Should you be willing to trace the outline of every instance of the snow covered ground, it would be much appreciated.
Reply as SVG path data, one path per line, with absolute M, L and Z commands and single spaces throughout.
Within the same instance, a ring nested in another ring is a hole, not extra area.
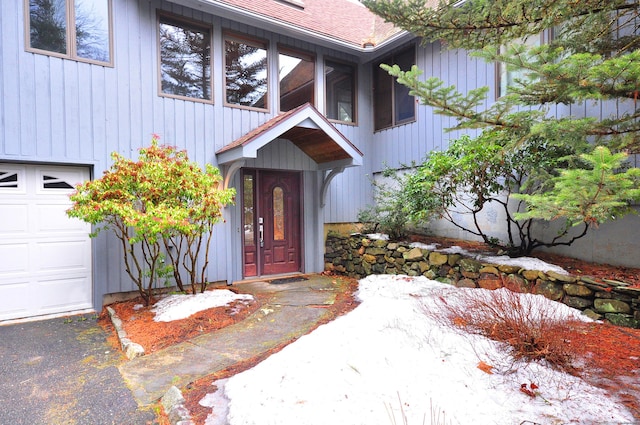
M 562 274 L 568 274 L 564 269 L 559 266 L 545 262 L 536 258 L 528 257 L 522 257 L 514 258 L 504 255 L 500 256 L 494 255 L 487 255 L 471 252 L 458 246 L 453 246 L 449 248 L 440 249 L 437 244 L 425 244 L 418 242 L 410 243 L 410 247 L 416 247 L 427 250 L 451 254 L 460 254 L 484 262 L 501 265 L 509 265 L 518 266 L 528 270 L 537 270 L 545 272 L 550 271 Z M 381 233 L 366 234 L 369 239 L 376 240 L 389 240 L 389 236 Z
M 486 297 L 486 290 L 457 288 L 420 277 L 378 275 L 361 280 L 357 296 L 361 303 L 355 310 L 315 330 L 251 369 L 216 383 L 220 390 L 207 396 L 199 403 L 214 408 L 206 423 L 210 425 L 324 425 L 328 424 L 363 425 L 459 425 L 610 424 L 635 424 L 631 414 L 599 389 L 589 385 L 578 378 L 551 369 L 540 363 L 517 363 L 506 354 L 499 343 L 444 326 L 432 317 L 442 309 L 442 297 L 450 305 L 470 296 Z M 225 305 L 235 300 L 250 301 L 251 297 L 226 290 L 215 290 L 192 296 L 177 295 L 166 298 L 156 305 L 156 320 L 177 320 L 204 309 Z M 586 320 L 578 311 L 540 296 L 519 294 L 527 299 L 524 305 L 566 317 L 573 316 Z M 567 273 L 562 268 L 529 258 L 520 258 L 518 263 L 522 268 Z M 479 260 L 500 264 L 515 264 L 507 257 L 483 257 Z M 481 361 L 494 367 L 490 375 L 478 368 Z M 522 384 L 537 394 L 531 397 L 521 391 Z M 450 251 L 476 256 L 454 247 Z M 432 251 L 436 247 L 413 244 Z
M 530 257 L 520 257 L 514 258 L 504 255 L 500 256 L 494 255 L 485 255 L 471 252 L 458 246 L 453 246 L 449 248 L 438 249 L 436 244 L 429 245 L 416 242 L 409 246 L 428 250 L 451 254 L 460 254 L 467 257 L 473 258 L 479 261 L 500 265 L 509 265 L 518 266 L 527 270 L 536 270 L 545 272 L 552 271 L 562 274 L 568 274 L 564 269 L 559 266 L 548 263 L 536 258 Z
M 167 322 L 186 318 L 197 312 L 211 308 L 224 306 L 229 304 L 234 301 L 244 301 L 249 302 L 253 300 L 253 296 L 248 294 L 237 294 L 227 289 L 218 289 L 194 295 L 184 294 L 179 294 L 171 295 L 157 302 L 152 310 L 155 314 L 154 321 L 159 322 Z
M 226 424 L 233 425 L 325 425 L 330 424 L 361 425 L 526 424 L 632 424 L 634 420 L 627 410 L 598 389 L 573 376 L 553 370 L 539 363 L 516 364 L 496 342 L 441 325 L 424 311 L 437 312 L 442 305 L 441 296 L 452 304 L 463 294 L 484 294 L 482 289 L 459 289 L 421 277 L 413 278 L 398 276 L 371 276 L 362 280 L 357 294 L 361 304 L 351 312 L 313 331 L 251 369 L 216 384 L 220 390 L 205 397 L 200 403 L 206 406 L 216 406 L 206 423 L 210 425 Z M 563 316 L 579 315 L 578 311 L 539 296 L 521 295 L 536 298 L 535 308 L 548 308 Z M 491 375 L 478 368 L 480 360 L 497 367 Z M 537 393 L 532 398 L 519 390 L 523 384 Z

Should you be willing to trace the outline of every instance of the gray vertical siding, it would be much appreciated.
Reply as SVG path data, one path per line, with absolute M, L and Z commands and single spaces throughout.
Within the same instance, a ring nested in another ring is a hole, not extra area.
M 159 134 L 162 142 L 186 149 L 192 161 L 217 165 L 215 152 L 276 115 L 278 109 L 277 46 L 284 45 L 313 53 L 319 61 L 316 71 L 316 95 L 318 110 L 323 111 L 323 59 L 328 57 L 357 63 L 358 59 L 346 53 L 334 51 L 160 0 L 113 0 L 113 68 L 25 52 L 23 2 L 18 0 L 0 1 L 0 159 L 4 161 L 37 162 L 91 166 L 95 178 L 111 165 L 110 153 L 115 151 L 126 157 L 136 157 L 139 148 L 148 144 L 153 133 Z M 453 119 L 433 114 L 431 108 L 418 105 L 415 122 L 374 133 L 371 106 L 371 63 L 358 66 L 357 125 L 336 124 L 337 128 L 364 154 L 364 166 L 347 169 L 333 180 L 328 191 L 324 208 L 320 208 L 319 189 L 322 183 L 322 172 L 317 171 L 316 164 L 288 142 L 279 140 L 261 150 L 259 158 L 246 162 L 248 167 L 297 169 L 304 172 L 305 240 L 305 264 L 309 271 L 321 269 L 321 223 L 356 221 L 359 210 L 372 202 L 371 176 L 386 166 L 396 167 L 423 159 L 426 153 L 434 149 L 444 149 L 458 133 L 445 133 L 443 129 L 456 125 Z M 162 97 L 158 93 L 157 9 L 210 24 L 213 31 L 213 104 Z M 223 30 L 249 34 L 267 41 L 269 66 L 269 111 L 265 112 L 223 106 Z M 440 76 L 463 91 L 474 87 L 486 85 L 494 89 L 495 67 L 456 51 L 441 51 L 438 42 L 417 48 L 417 64 L 428 75 Z M 241 272 L 240 235 L 236 232 L 240 218 L 240 209 L 236 206 L 225 210 L 226 222 L 215 229 L 209 268 L 209 281 L 238 279 Z M 94 241 L 94 270 L 95 304 L 100 306 L 103 294 L 135 289 L 123 270 L 119 243 L 112 234 L 102 234 Z M 617 105 L 597 106 L 583 105 L 557 109 L 559 113 L 569 113 L 577 116 L 606 114 Z M 240 182 L 237 175 L 231 184 L 238 189 Z
M 371 148 L 373 152 L 370 165 L 374 173 L 382 171 L 385 167 L 399 168 L 414 161 L 420 162 L 429 151 L 446 149 L 450 140 L 460 137 L 461 131 L 446 132 L 445 129 L 455 126 L 456 122 L 453 118 L 433 114 L 432 108 L 424 106 L 417 106 L 417 121 L 374 133 Z M 556 247 L 553 251 L 592 261 L 638 267 L 639 237 L 638 215 L 631 215 L 619 220 L 608 222 L 596 229 L 592 229 L 587 237 L 576 242 L 570 247 Z M 462 51 L 441 51 L 438 42 L 418 48 L 417 64 L 424 72 L 424 78 L 435 76 L 440 78 L 448 85 L 455 85 L 460 92 L 464 93 L 473 88 L 488 86 L 490 90 L 487 104 L 495 100 L 496 66 L 477 59 L 471 58 Z M 556 105 L 550 109 L 550 113 L 556 116 L 571 116 L 576 118 L 591 117 L 603 118 L 620 114 L 634 109 L 633 101 L 588 102 L 570 105 Z M 429 230 L 436 234 L 458 238 L 472 238 L 471 235 L 442 221 L 429 222 Z M 504 230 L 499 219 L 492 218 L 491 214 L 480 217 L 491 236 L 503 237 Z M 537 226 L 536 231 L 544 235 L 544 239 L 549 240 L 555 236 L 557 229 L 557 222 Z M 631 164 L 638 166 L 636 156 L 632 156 Z M 494 206 L 488 206 L 486 210 L 493 210 Z
M 0 160 L 85 165 L 91 167 L 94 177 L 99 177 L 111 164 L 110 154 L 115 151 L 126 157 L 136 157 L 138 148 L 148 145 L 153 133 L 160 135 L 161 141 L 187 150 L 191 159 L 201 164 L 210 163 L 216 165 L 216 151 L 266 121 L 277 113 L 277 45 L 281 44 L 311 52 L 319 58 L 328 57 L 357 61 L 351 56 L 311 45 L 167 2 L 156 0 L 113 0 L 113 68 L 25 52 L 23 3 L 19 1 L 0 1 Z M 213 30 L 213 104 L 161 97 L 158 92 L 157 13 L 158 9 L 210 24 Z M 277 141 L 263 149 L 260 158 L 246 166 L 305 170 L 305 228 L 306 243 L 305 262 L 313 270 L 318 269 L 313 251 L 323 246 L 314 233 L 321 220 L 334 221 L 355 220 L 354 206 L 367 203 L 367 181 L 362 171 L 348 170 L 333 182 L 325 209 L 320 213 L 317 195 L 321 182 L 314 162 L 287 141 Z M 270 90 L 270 111 L 262 112 L 223 106 L 223 29 L 249 34 L 266 40 L 269 44 Z M 133 290 L 132 283 L 123 270 L 120 244 L 112 234 L 103 233 L 94 242 L 94 270 L 95 304 L 100 306 L 103 294 Z M 238 278 L 240 256 L 239 243 L 231 243 L 238 235 L 233 232 L 232 222 L 239 219 L 239 208 L 233 207 L 224 212 L 227 222 L 215 228 L 209 270 L 210 281 Z M 338 126 L 350 140 L 362 150 L 366 150 L 369 114 L 364 107 L 367 101 L 359 98 L 360 116 L 366 126 Z M 318 65 L 316 98 L 321 99 L 323 91 L 323 67 Z
M 458 131 L 448 132 L 444 130 L 456 126 L 456 120 L 452 118 L 434 114 L 432 108 L 424 105 L 416 105 L 416 120 L 410 123 L 375 132 L 372 141 L 373 159 L 372 168 L 374 172 L 379 172 L 387 166 L 393 168 L 400 168 L 404 165 L 410 165 L 412 161 L 420 161 L 424 159 L 426 154 L 433 150 L 441 150 L 446 149 L 450 141 L 461 135 Z M 424 46 L 419 46 L 417 50 L 416 64 L 424 72 L 423 78 L 434 76 L 441 78 L 448 85 L 455 85 L 459 91 L 464 92 L 477 87 L 486 86 L 490 88 L 491 97 L 495 91 L 495 66 L 478 59 L 471 58 L 462 51 L 441 50 L 439 43 L 431 43 Z
M 371 165 L 375 160 L 373 146 L 373 112 L 370 106 L 372 104 L 371 75 L 370 63 L 359 67 L 356 78 L 358 91 L 356 99 L 357 111 L 357 126 L 345 124 L 336 124 L 337 129 L 363 153 L 363 166 L 350 168 L 335 177 L 329 187 L 326 197 L 326 204 L 322 212 L 322 219 L 324 223 L 356 222 L 359 211 L 372 203 L 372 188 L 370 182 L 372 172 Z M 325 55 L 338 59 L 348 60 L 348 58 L 334 55 Z

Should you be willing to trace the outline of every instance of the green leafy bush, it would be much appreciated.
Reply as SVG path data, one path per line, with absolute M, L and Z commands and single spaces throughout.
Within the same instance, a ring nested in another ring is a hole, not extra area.
M 475 139 L 465 135 L 452 142 L 447 150 L 431 152 L 425 162 L 407 177 L 404 187 L 405 211 L 411 220 L 418 222 L 436 217 L 444 219 L 459 228 L 481 238 L 487 244 L 499 246 L 514 256 L 529 253 L 538 246 L 564 243 L 572 240 L 567 228 L 555 241 L 540 241 L 531 232 L 533 217 L 520 217 L 515 214 L 524 209 L 524 200 L 514 200 L 516 194 L 526 194 L 545 193 L 549 188 L 549 182 L 557 173 L 556 168 L 563 164 L 573 152 L 569 146 L 553 146 L 538 138 L 523 142 L 519 146 L 510 148 L 501 131 L 485 131 Z M 499 240 L 490 234 L 492 224 L 481 221 L 480 215 L 490 203 L 501 211 L 504 218 L 501 229 L 506 236 L 506 240 Z M 459 218 L 465 215 L 473 219 L 466 221 Z
M 358 221 L 363 224 L 361 231 L 364 233 L 375 233 L 379 232 L 388 234 L 390 238 L 395 240 L 403 238 L 407 235 L 407 227 L 409 219 L 404 208 L 406 201 L 403 186 L 406 179 L 403 174 L 394 169 L 386 168 L 382 174 L 386 181 L 379 181 L 371 180 L 374 192 L 374 204 L 366 208 L 359 211 L 358 217 Z
M 205 272 L 208 264 L 210 242 L 214 225 L 222 220 L 222 208 L 233 201 L 235 193 L 234 189 L 220 189 L 222 178 L 218 169 L 208 164 L 203 171 L 197 163 L 189 161 L 187 153 L 170 146 L 160 146 L 155 135 L 150 147 L 140 149 L 138 162 L 125 158 L 115 153 L 111 154 L 114 162 L 101 178 L 78 185 L 71 197 L 73 204 L 66 214 L 94 225 L 93 237 L 103 230 L 112 230 L 121 243 L 126 272 L 135 283 L 144 301 L 149 304 L 154 284 L 157 280 L 172 275 L 181 291 L 185 290 L 181 271 L 186 271 L 192 293 L 204 290 L 207 284 Z M 165 264 L 165 259 L 169 259 L 170 264 Z

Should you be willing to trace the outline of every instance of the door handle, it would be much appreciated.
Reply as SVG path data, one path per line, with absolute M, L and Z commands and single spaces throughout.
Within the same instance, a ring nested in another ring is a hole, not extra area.
M 260 224 L 259 227 L 259 239 L 261 249 L 263 247 L 264 247 L 263 227 L 263 224 Z M 262 218 L 260 218 L 260 223 L 262 223 Z

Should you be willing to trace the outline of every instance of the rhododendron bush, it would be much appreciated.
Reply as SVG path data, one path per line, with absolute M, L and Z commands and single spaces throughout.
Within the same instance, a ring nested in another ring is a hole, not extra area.
M 112 230 L 122 245 L 125 270 L 136 285 L 145 302 L 149 303 L 154 285 L 159 279 L 173 278 L 180 291 L 204 292 L 207 284 L 206 273 L 210 251 L 210 242 L 215 224 L 223 220 L 222 211 L 224 206 L 234 202 L 235 189 L 221 189 L 222 178 L 218 169 L 209 164 L 203 169 L 196 163 L 189 160 L 186 152 L 171 146 L 159 145 L 159 137 L 154 135 L 150 146 L 139 150 L 139 157 L 137 161 L 126 158 L 116 153 L 112 153 L 113 165 L 98 179 L 81 183 L 70 197 L 74 204 L 66 213 L 94 225 L 93 237 L 103 230 Z

